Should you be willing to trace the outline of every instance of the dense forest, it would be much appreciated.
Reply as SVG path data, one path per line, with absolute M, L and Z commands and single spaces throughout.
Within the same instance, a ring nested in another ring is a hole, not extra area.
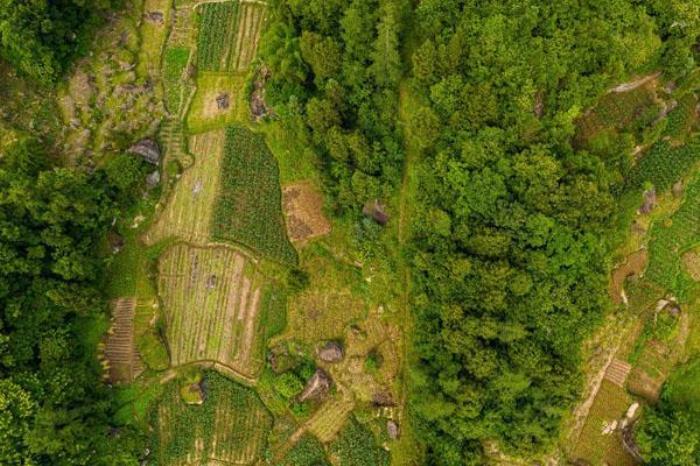
M 0 120 L 0 141 L 4 142 L 0 150 L 0 335 L 0 463 L 4 465 L 38 464 L 67 465 L 135 465 L 143 444 L 140 433 L 113 429 L 111 393 L 102 381 L 102 369 L 95 357 L 95 351 L 107 310 L 101 287 L 105 265 L 101 254 L 103 238 L 119 209 L 132 202 L 144 177 L 142 164 L 138 159 L 123 157 L 92 173 L 61 166 L 48 150 L 52 144 L 31 134 L 30 128 L 16 122 L 34 120 L 34 115 L 20 120 L 13 110 L 22 111 L 18 102 L 2 102 L 5 121 Z M 27 81 L 27 85 L 45 87 L 64 75 L 72 60 L 86 52 L 91 33 L 104 19 L 104 14 L 113 2 L 86 2 L 78 1 L 44 2 L 5 1 L 0 6 L 0 57 L 8 61 Z M 18 85 L 4 74 L 2 86 Z M 52 138 L 50 127 L 40 135 Z M 44 115 L 36 121 L 49 122 Z
M 11 63 L 23 74 L 39 82 L 46 83 L 51 82 L 62 76 L 73 59 L 86 52 L 91 36 L 97 26 L 104 23 L 104 14 L 119 4 L 120 0 L 92 0 L 87 3 L 83 0 L 37 1 L 28 2 L 24 0 L 4 0 L 0 5 L 0 56 Z
M 405 253 L 413 258 L 416 367 L 412 368 L 413 411 L 432 464 L 481 464 L 486 439 L 496 441 L 502 450 L 528 455 L 553 446 L 563 416 L 580 392 L 581 343 L 599 323 L 608 305 L 606 290 L 617 193 L 632 161 L 614 147 L 589 153 L 573 144 L 576 119 L 609 87 L 634 75 L 662 68 L 669 79 L 681 78 L 695 66 L 695 44 L 699 33 L 698 6 L 692 2 L 627 1 L 599 2 L 527 2 L 428 0 L 418 3 L 412 16 L 398 2 L 362 0 L 344 1 L 278 1 L 277 16 L 263 59 L 273 70 L 275 103 L 296 118 L 303 119 L 320 154 L 335 206 L 350 212 L 395 185 L 405 144 L 420 149 L 420 199 L 411 248 Z M 405 75 L 416 104 L 402 142 L 397 134 L 397 83 Z M 400 41 L 408 23 L 413 36 L 410 41 Z
M 320 155 L 328 182 L 326 186 L 334 201 L 334 210 L 339 213 L 358 210 L 366 200 L 386 195 L 400 182 L 402 154 L 401 137 L 396 118 L 398 111 L 398 87 L 402 72 L 399 42 L 410 6 L 406 0 L 376 1 L 357 1 L 332 0 L 320 2 L 279 2 L 274 12 L 276 16 L 263 41 L 262 59 L 273 71 L 268 93 L 285 117 L 292 121 L 302 119 L 310 133 L 310 140 Z

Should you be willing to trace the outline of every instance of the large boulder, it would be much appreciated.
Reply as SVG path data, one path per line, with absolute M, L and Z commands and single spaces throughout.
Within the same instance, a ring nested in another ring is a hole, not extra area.
M 322 369 L 318 368 L 312 377 L 308 380 L 304 389 L 298 398 L 300 402 L 303 402 L 310 399 L 319 399 L 325 396 L 328 392 L 332 384 L 332 381 L 329 375 Z
M 390 439 L 394 440 L 398 438 L 400 433 L 398 423 L 392 420 L 388 420 L 387 423 L 387 433 Z
M 386 211 L 386 207 L 379 199 L 375 199 L 367 202 L 363 207 L 362 211 L 364 215 L 372 219 L 377 223 L 383 226 L 387 224 L 389 217 Z
M 319 357 L 322 361 L 330 363 L 334 363 L 342 361 L 344 356 L 344 352 L 342 346 L 338 343 L 334 341 L 328 341 L 323 347 L 319 349 L 318 354 Z
M 160 161 L 161 156 L 161 152 L 159 147 L 157 143 L 151 139 L 143 139 L 129 149 L 129 152 L 140 156 L 146 161 L 154 165 L 158 165 Z

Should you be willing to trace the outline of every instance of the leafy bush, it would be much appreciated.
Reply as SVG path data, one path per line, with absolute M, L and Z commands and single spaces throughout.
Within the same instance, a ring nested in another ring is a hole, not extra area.
M 346 424 L 335 441 L 330 446 L 331 453 L 338 457 L 340 466 L 380 466 L 389 464 L 389 453 L 377 444 L 374 434 L 366 427 L 360 424 L 353 416 Z
M 294 446 L 287 454 L 282 462 L 276 466 L 331 466 L 327 460 L 323 446 L 317 438 L 307 432 Z
M 273 385 L 276 391 L 286 399 L 290 399 L 301 392 L 305 384 L 292 372 L 286 372 L 274 378 Z

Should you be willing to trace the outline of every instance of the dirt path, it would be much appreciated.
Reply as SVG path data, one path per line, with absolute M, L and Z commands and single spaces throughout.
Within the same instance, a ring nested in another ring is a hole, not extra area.
M 633 81 L 621 84 L 611 89 L 609 92 L 616 93 L 622 93 L 631 91 L 638 88 L 651 81 L 657 78 L 661 75 L 661 72 L 655 72 L 655 73 L 639 78 Z
M 400 298 L 400 317 L 401 339 L 399 343 L 401 356 L 400 361 L 400 378 L 401 386 L 398 416 L 398 421 L 403 433 L 407 432 L 409 423 L 406 414 L 408 391 L 408 370 L 410 357 L 411 339 L 414 324 L 410 308 L 411 268 L 406 249 L 410 238 L 411 207 L 410 202 L 415 186 L 415 165 L 420 154 L 418 149 L 411 144 L 409 135 L 406 130 L 408 126 L 410 107 L 410 92 L 407 86 L 401 85 L 399 93 L 399 121 L 404 133 L 404 157 L 402 173 L 402 179 L 399 195 L 399 214 L 397 232 L 397 238 L 399 243 L 397 272 L 400 280 L 401 291 Z M 415 450 L 416 445 L 406 445 L 413 440 L 409 435 L 402 435 L 399 440 L 403 445 L 397 450 Z M 416 458 L 398 458 L 392 454 L 392 465 L 400 465 L 415 464 Z

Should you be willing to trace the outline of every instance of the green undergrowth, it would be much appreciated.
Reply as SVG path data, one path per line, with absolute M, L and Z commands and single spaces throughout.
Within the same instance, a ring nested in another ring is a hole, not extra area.
M 284 264 L 293 265 L 297 260 L 296 252 L 287 237 L 281 209 L 281 191 L 279 183 L 279 172 L 273 156 L 267 147 L 262 136 L 242 127 L 231 126 L 227 130 L 222 167 L 219 196 L 214 207 L 212 234 L 214 240 L 238 242 L 258 252 L 268 258 Z
M 176 47 L 165 50 L 164 59 L 163 78 L 166 90 L 165 95 L 165 101 L 167 109 L 172 113 L 177 113 L 181 103 L 181 93 L 182 87 L 180 83 L 189 59 L 190 52 L 189 48 L 181 47 Z
M 312 435 L 307 433 L 303 436 L 287 454 L 284 459 L 275 466 L 330 466 L 330 463 L 327 461 L 325 452 L 322 443 Z
M 361 424 L 353 417 L 346 424 L 339 434 L 338 438 L 331 443 L 330 448 L 331 454 L 336 457 L 340 466 L 381 466 L 389 464 L 389 453 L 376 443 L 377 442 L 373 434 L 368 428 Z

